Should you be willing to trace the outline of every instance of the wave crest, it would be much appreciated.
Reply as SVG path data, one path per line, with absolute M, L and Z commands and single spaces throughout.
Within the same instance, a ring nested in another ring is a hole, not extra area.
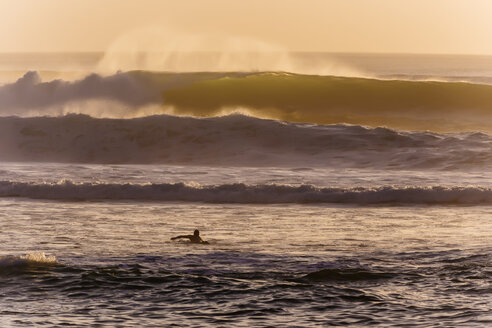
M 130 119 L 97 119 L 83 115 L 69 115 L 61 117 L 34 117 L 30 118 L 0 117 L 0 161 L 26 161 L 80 163 L 122 163 L 145 164 L 149 163 L 246 166 L 323 166 L 389 169 L 454 169 L 471 168 L 488 169 L 492 163 L 491 136 L 484 133 L 439 134 L 427 132 L 408 132 L 382 128 L 371 129 L 362 126 L 341 124 L 333 125 L 297 124 L 238 115 L 202 119 L 164 115 Z
M 44 252 L 32 252 L 24 255 L 16 256 L 10 255 L 4 256 L 0 256 L 0 273 L 3 271 L 10 271 L 27 267 L 38 266 L 46 266 L 55 265 L 59 264 L 55 256 L 46 256 Z

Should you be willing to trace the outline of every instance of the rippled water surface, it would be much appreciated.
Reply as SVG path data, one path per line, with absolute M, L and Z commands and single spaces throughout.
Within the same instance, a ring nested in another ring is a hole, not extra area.
M 160 327 L 165 326 L 193 327 L 310 326 L 315 327 L 324 325 L 432 327 L 449 326 L 484 327 L 491 324 L 491 230 L 492 206 L 459 207 L 455 206 L 349 206 L 284 204 L 274 205 L 213 204 L 176 202 L 170 203 L 117 201 L 109 202 L 65 202 L 11 198 L 2 198 L 1 203 L 0 322 L 4 326 L 59 326 L 69 324 L 80 326 Z M 198 245 L 169 241 L 172 236 L 189 233 L 197 227 L 210 245 Z

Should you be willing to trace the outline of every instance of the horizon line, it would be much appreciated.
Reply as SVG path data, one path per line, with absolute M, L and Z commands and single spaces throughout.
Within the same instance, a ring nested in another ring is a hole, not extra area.
M 492 53 L 488 54 L 472 53 L 448 53 L 404 52 L 367 52 L 345 51 L 318 51 L 296 50 L 286 51 L 285 53 L 296 54 L 321 54 L 344 55 L 376 55 L 415 56 L 466 56 L 487 57 L 492 56 Z M 5 55 L 38 54 L 44 55 L 63 54 L 84 54 L 101 55 L 107 52 L 104 50 L 96 50 L 92 51 L 88 50 L 76 51 L 70 50 L 68 51 L 0 51 L 0 55 Z M 175 53 L 220 53 L 220 50 L 205 50 L 203 51 L 175 51 Z M 237 53 L 277 53 L 275 52 L 283 53 L 284 51 L 258 52 L 254 51 L 237 51 Z M 167 51 L 139 51 L 139 53 L 164 53 Z M 119 53 L 134 53 L 131 51 L 125 52 L 123 51 Z

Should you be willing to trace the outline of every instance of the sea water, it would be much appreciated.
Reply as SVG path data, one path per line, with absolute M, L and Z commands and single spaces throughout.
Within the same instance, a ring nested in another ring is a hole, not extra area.
M 262 168 L 216 168 L 212 167 L 44 164 L 2 164 L 2 178 L 26 183 L 11 195 L 1 186 L 2 255 L 0 259 L 2 320 L 4 326 L 55 326 L 67 324 L 94 326 L 270 326 L 370 325 L 385 326 L 486 326 L 490 323 L 491 227 L 492 209 L 490 196 L 482 202 L 461 205 L 460 197 L 466 198 L 466 191 L 457 191 L 442 203 L 436 200 L 430 206 L 424 198 L 407 205 L 405 197 L 395 201 L 367 203 L 363 198 L 340 203 L 309 203 L 308 194 L 299 203 L 294 192 L 291 200 L 280 192 L 279 201 L 264 199 L 237 202 L 234 193 L 245 193 L 241 188 L 226 192 L 225 199 L 192 201 L 141 199 L 131 186 L 185 182 L 194 188 L 243 182 L 249 185 L 269 185 L 273 194 L 281 186 L 297 186 L 312 183 L 318 186 L 372 188 L 397 184 L 422 188 L 427 185 L 466 185 L 465 180 L 478 184 L 479 175 L 467 174 L 457 181 L 450 176 L 419 172 L 390 172 L 383 176 L 379 171 L 357 170 Z M 202 237 L 211 244 L 204 245 L 170 241 L 172 236 L 191 233 L 195 229 L 200 229 Z M 124 190 L 120 196 L 90 189 L 110 184 Z M 67 186 L 67 177 L 72 179 L 69 185 L 78 191 L 56 190 L 57 186 Z M 47 187 L 42 194 L 31 195 L 29 189 Z M 491 188 L 488 180 L 481 186 Z
M 47 85 L 32 72 L 23 80 L 6 81 L 0 88 L 1 117 L 0 166 L 0 322 L 3 327 L 52 326 L 177 327 L 300 327 L 338 326 L 417 327 L 485 327 L 492 324 L 491 309 L 492 214 L 491 137 L 489 129 L 458 130 L 446 128 L 406 130 L 395 127 L 386 112 L 379 112 L 389 125 L 300 122 L 238 114 L 204 117 L 167 114 L 135 115 L 134 108 L 160 100 L 152 84 L 148 93 L 132 75 L 77 77 Z M 144 72 L 145 82 L 157 77 L 159 85 L 183 112 L 188 104 L 177 98 L 180 92 L 196 92 L 190 84 L 204 80 L 215 87 L 217 81 L 252 76 L 244 73 L 191 76 Z M 72 107 L 74 101 L 116 97 L 127 106 L 108 118 L 93 111 L 94 103 L 84 104 L 79 114 L 60 115 L 59 108 Z M 421 74 L 448 78 L 438 60 L 432 65 L 414 64 L 413 80 L 423 83 Z M 169 240 L 174 236 L 192 233 L 197 228 L 208 245 Z M 411 65 L 397 65 L 397 58 L 390 74 L 408 75 Z M 478 77 L 461 60 L 461 66 L 451 62 L 471 79 Z M 296 83 L 299 77 L 282 73 L 272 79 Z M 30 98 L 11 98 L 16 93 Z M 185 110 L 202 111 L 207 106 Z

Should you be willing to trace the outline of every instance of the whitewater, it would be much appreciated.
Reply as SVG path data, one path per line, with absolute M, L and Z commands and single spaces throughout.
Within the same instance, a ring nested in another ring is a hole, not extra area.
M 491 324 L 492 226 L 492 69 L 489 59 L 480 57 L 296 54 L 296 60 L 322 67 L 333 60 L 351 69 L 344 75 L 276 70 L 212 71 L 179 71 L 140 69 L 103 73 L 97 69 L 107 58 L 102 54 L 29 54 L 0 56 L 0 302 L 0 324 L 5 327 L 52 326 L 185 327 L 319 326 L 384 327 L 483 327 Z M 170 241 L 173 236 L 191 234 L 197 228 L 207 245 Z

